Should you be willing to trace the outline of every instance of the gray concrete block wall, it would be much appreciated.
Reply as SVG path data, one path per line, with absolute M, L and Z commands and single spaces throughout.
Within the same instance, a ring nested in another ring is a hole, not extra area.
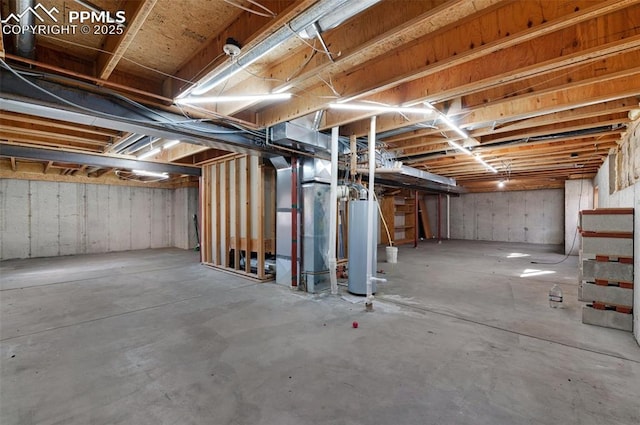
M 4 179 L 0 181 L 0 259 L 40 257 L 178 246 L 185 249 L 195 247 L 195 231 L 190 223 L 198 205 L 197 188 L 184 188 L 175 190 L 127 186 L 116 186 Z
M 497 192 L 464 194 L 459 197 L 451 197 L 451 238 L 456 239 L 557 244 L 562 243 L 563 239 L 564 211 L 564 194 L 562 189 L 550 189 L 548 190 Z M 446 213 L 444 205 L 443 218 Z
M 640 273 L 636 271 L 640 270 L 640 183 L 637 182 L 633 185 L 622 190 L 612 193 L 611 186 L 615 182 L 610 182 L 609 175 L 609 169 L 612 165 L 608 157 L 599 170 L 593 181 L 593 185 L 598 188 L 598 208 L 634 208 L 634 268 L 636 272 L 634 274 L 634 297 L 633 332 L 636 340 L 640 345 L 640 314 L 638 314 L 640 307 Z

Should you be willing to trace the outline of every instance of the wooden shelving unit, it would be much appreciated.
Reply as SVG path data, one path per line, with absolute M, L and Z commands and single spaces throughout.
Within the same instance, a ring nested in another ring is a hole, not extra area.
M 416 197 L 415 192 L 408 190 L 398 190 L 384 197 L 380 200 L 382 214 L 389 228 L 394 245 L 398 245 L 415 242 L 417 229 Z M 389 245 L 389 240 L 383 223 L 381 221 L 380 226 L 381 244 Z

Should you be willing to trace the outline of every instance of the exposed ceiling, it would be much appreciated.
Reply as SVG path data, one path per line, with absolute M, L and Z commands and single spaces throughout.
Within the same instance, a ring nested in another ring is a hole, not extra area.
M 310 12 L 329 8 L 329 16 L 343 0 L 192 0 L 93 1 L 49 0 L 34 1 L 35 23 L 50 27 L 76 26 L 74 31 L 37 30 L 31 53 L 16 50 L 15 20 L 9 19 L 24 0 L 2 0 L 3 40 L 1 57 L 10 70 L 3 66 L 0 85 L 0 143 L 121 157 L 152 149 L 145 140 L 160 146 L 173 138 L 162 112 L 171 117 L 171 129 L 182 142 L 151 157 L 155 161 L 195 165 L 229 151 L 247 149 L 280 152 L 259 141 L 266 127 L 311 115 L 322 132 L 338 125 L 342 136 L 363 138 L 369 133 L 370 117 L 376 114 L 376 131 L 384 149 L 408 166 L 455 179 L 470 191 L 496 190 L 498 180 L 508 180 L 506 189 L 563 187 L 565 179 L 593 176 L 610 150 L 621 140 L 632 111 L 640 108 L 640 0 L 538 0 L 516 1 L 484 0 L 382 0 L 314 38 L 301 38 L 299 24 L 327 17 Z M 292 98 L 278 101 L 243 101 L 176 106 L 173 99 L 192 90 L 198 92 L 221 71 L 234 75 L 208 89 L 201 96 L 290 92 Z M 161 122 L 163 131 L 129 128 L 123 120 L 107 120 L 116 109 L 103 110 L 100 102 L 125 103 L 136 113 Z M 330 103 L 425 107 L 425 101 L 442 113 L 349 111 L 331 109 Z M 62 162 L 40 161 L 49 169 L 58 168 L 68 174 L 96 173 L 98 168 L 79 163 L 68 169 Z M 94 108 L 99 121 L 75 119 L 66 114 L 55 115 L 52 109 L 66 109 L 89 116 Z M 233 58 L 223 52 L 229 37 L 241 46 L 241 54 Z M 10 172 L 19 170 L 21 158 L 5 156 L 1 165 Z M 70 22 L 77 12 L 94 12 L 93 22 Z M 126 16 L 124 26 L 97 22 L 107 11 L 111 20 Z M 443 114 L 471 137 L 464 139 L 441 119 Z M 450 141 L 469 147 L 474 155 L 468 155 L 455 148 Z M 474 158 L 476 154 L 499 172 L 493 173 Z M 138 141 L 139 151 L 127 143 L 144 135 L 151 137 Z M 53 92 L 69 102 L 49 97 L 41 89 Z M 248 64 L 252 52 L 266 52 Z M 276 38 L 273 48 L 265 44 Z

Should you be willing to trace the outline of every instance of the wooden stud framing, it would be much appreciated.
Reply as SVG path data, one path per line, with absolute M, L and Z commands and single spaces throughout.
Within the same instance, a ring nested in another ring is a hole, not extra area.
M 225 229 L 224 242 L 223 246 L 225 250 L 224 257 L 224 264 L 222 264 L 225 268 L 230 266 L 229 256 L 230 252 L 229 250 L 230 244 L 230 229 L 231 223 L 230 216 L 231 218 L 230 205 L 230 166 L 231 160 L 224 161 L 225 173 L 225 192 L 224 196 L 225 214 Z
M 212 167 L 215 169 L 215 218 L 216 216 L 215 224 L 215 235 L 217 240 L 215 252 L 215 256 L 214 263 L 217 265 L 221 265 L 221 251 L 220 247 L 221 227 L 221 204 L 220 200 L 221 190 L 220 191 L 221 184 L 221 180 L 220 165 Z
M 264 214 L 275 214 L 275 198 L 271 190 L 265 191 L 266 177 L 275 188 L 275 176 L 271 169 L 260 164 L 254 157 L 238 154 L 233 154 L 207 163 L 203 168 L 203 222 L 208 226 L 204 232 L 206 240 L 203 244 L 208 248 L 203 254 L 203 262 L 208 265 L 261 281 L 274 279 L 265 270 L 265 254 L 274 252 L 275 239 L 274 228 L 265 229 L 265 223 L 271 223 L 275 218 L 267 218 Z M 252 267 L 251 260 L 252 254 L 257 257 L 257 268 Z M 274 206 L 270 209 L 266 208 L 266 202 Z M 240 259 L 245 258 L 245 264 L 241 266 Z M 233 249 L 233 257 L 229 257 Z
M 265 268 L 264 235 L 264 197 L 260 195 L 265 193 L 264 187 L 265 179 L 265 172 L 263 164 L 258 166 L 259 173 L 257 181 L 258 204 L 256 209 L 258 222 L 257 225 L 258 232 L 257 233 L 258 246 L 257 261 L 257 274 L 260 279 L 265 279 L 265 273 L 264 268 Z M 248 239 L 251 236 L 249 232 Z M 250 207 L 246 210 L 250 211 Z M 249 184 L 246 186 L 250 187 Z
M 234 168 L 235 208 L 233 212 L 235 216 L 234 225 L 234 239 L 235 243 L 234 254 L 234 267 L 236 270 L 240 270 L 240 261 L 241 239 L 241 217 L 240 210 L 241 206 L 240 177 L 240 158 L 235 158 L 233 162 Z
M 250 163 L 251 157 L 247 156 L 245 159 L 245 186 L 244 191 L 246 199 L 245 206 L 245 270 L 247 273 L 251 273 L 251 242 L 252 238 L 251 225 L 252 218 L 251 199 L 251 165 Z

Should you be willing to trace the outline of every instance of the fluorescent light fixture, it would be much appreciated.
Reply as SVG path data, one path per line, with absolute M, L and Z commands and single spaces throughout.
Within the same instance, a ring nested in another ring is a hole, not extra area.
M 161 148 L 158 147 L 144 153 L 138 156 L 137 159 L 143 159 L 148 158 L 157 154 L 160 153 L 161 149 Z
M 448 143 L 455 148 L 460 151 L 468 155 L 469 155 L 473 156 L 472 152 L 466 148 L 454 141 L 448 140 Z M 478 158 L 476 157 L 474 156 L 474 158 Z
M 454 131 L 458 134 L 464 139 L 468 139 L 469 135 L 461 129 L 455 124 L 445 115 L 441 113 L 440 115 L 440 119 L 445 122 L 450 129 Z
M 279 94 L 285 92 L 293 87 L 293 84 L 285 84 L 285 85 L 279 88 L 272 91 L 272 93 L 277 94 Z
M 185 91 L 179 98 L 191 93 L 197 95 L 202 95 L 239 72 L 267 54 L 276 47 L 281 46 L 298 33 L 316 22 L 325 30 L 346 20 L 355 14 L 361 12 L 363 8 L 374 4 L 378 0 L 326 0 L 316 2 L 291 20 L 288 24 L 283 25 L 254 46 L 246 48 L 238 55 L 212 71 L 198 83 Z
M 332 103 L 328 105 L 331 109 L 364 111 L 381 112 L 413 113 L 431 114 L 433 112 L 431 109 L 423 108 L 379 105 L 358 103 L 359 104 L 351 103 Z
M 469 136 L 466 132 L 461 129 L 450 120 L 446 115 L 441 112 L 428 102 L 422 103 L 428 108 L 436 112 L 439 116 L 442 121 L 446 123 L 449 128 L 459 134 L 463 139 L 468 140 L 474 141 L 476 145 L 480 144 L 477 140 Z M 476 161 L 480 163 L 488 169 L 494 173 L 498 173 L 497 169 L 490 165 L 485 161 L 479 155 L 473 155 L 471 151 L 458 143 L 450 140 L 448 140 L 448 143 L 460 151 L 468 155 L 472 155 Z
M 468 139 L 471 137 L 459 127 L 448 117 L 443 113 L 436 108 L 429 102 L 424 102 L 423 104 L 438 114 L 440 119 L 452 130 L 458 134 L 464 139 Z
M 158 178 L 165 179 L 169 177 L 168 173 L 165 172 L 161 173 L 142 170 L 132 170 L 132 172 L 136 175 L 150 177 L 156 177 Z
M 290 99 L 292 95 L 291 93 L 269 93 L 271 94 L 251 95 L 239 95 L 215 96 L 193 97 L 188 97 L 176 99 L 174 104 L 187 105 L 211 103 L 234 102 L 251 101 L 274 100 L 283 100 Z
M 162 149 L 168 149 L 174 146 L 175 146 L 180 143 L 180 140 L 176 140 L 178 139 L 174 140 L 171 140 L 167 142 L 163 145 Z
M 478 162 L 491 171 L 495 173 L 498 173 L 497 169 L 490 165 L 485 161 L 478 155 L 473 155 L 473 153 L 469 150 L 458 143 L 454 141 L 448 140 L 448 143 L 456 149 L 466 154 L 471 156 Z
M 216 86 L 232 77 L 277 47 L 277 43 L 276 45 L 268 46 L 260 50 L 259 53 L 252 55 L 249 54 L 245 55 L 241 58 L 237 58 L 232 64 L 233 68 L 227 68 L 226 73 L 214 73 L 210 76 L 205 78 L 194 86 L 191 90 L 191 93 L 198 95 L 204 94 Z M 246 59 L 241 63 L 241 59 Z
M 488 169 L 494 173 L 498 173 L 498 170 L 492 166 L 490 165 L 481 158 L 479 156 L 475 156 L 476 161 L 480 163 L 486 167 Z

